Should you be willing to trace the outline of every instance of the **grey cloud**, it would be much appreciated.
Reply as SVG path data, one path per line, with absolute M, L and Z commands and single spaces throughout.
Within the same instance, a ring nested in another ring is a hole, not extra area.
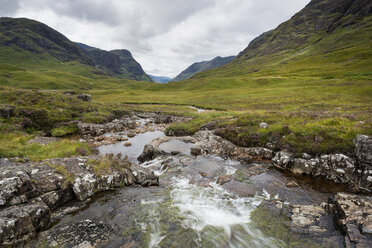
M 19 7 L 19 2 L 15 0 L 0 0 L 0 16 L 10 16 L 14 14 L 17 10 Z

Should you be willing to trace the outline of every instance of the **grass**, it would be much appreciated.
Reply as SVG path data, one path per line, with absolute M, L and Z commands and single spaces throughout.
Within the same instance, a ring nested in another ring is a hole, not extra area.
M 20 158 L 28 158 L 33 161 L 39 161 L 51 158 L 64 157 L 77 156 L 81 155 L 81 151 L 85 151 L 85 155 L 89 155 L 91 152 L 90 148 L 87 145 L 77 141 L 73 141 L 64 139 L 60 141 L 54 142 L 44 145 L 33 143 L 31 144 L 27 142 L 34 137 L 24 133 L 14 132 L 16 133 L 1 133 L 0 138 L 0 157 L 5 158 L 19 157 Z
M 62 165 L 58 165 L 50 164 L 48 165 L 53 168 L 59 173 L 64 176 L 64 181 L 63 188 L 65 188 L 69 186 L 70 185 L 74 184 L 75 180 L 75 175 L 66 169 L 67 168 Z
M 103 157 L 88 160 L 88 164 L 92 166 L 93 170 L 96 175 L 101 176 L 109 173 L 114 169 L 118 170 L 119 171 L 123 171 L 131 167 L 131 165 L 127 158 L 122 158 L 119 156 L 114 157 L 113 155 L 106 155 Z

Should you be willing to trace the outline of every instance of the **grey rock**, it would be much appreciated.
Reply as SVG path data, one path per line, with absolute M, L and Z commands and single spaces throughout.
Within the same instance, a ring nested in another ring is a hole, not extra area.
M 87 94 L 80 94 L 76 96 L 76 98 L 86 102 L 90 102 L 91 100 L 91 95 Z

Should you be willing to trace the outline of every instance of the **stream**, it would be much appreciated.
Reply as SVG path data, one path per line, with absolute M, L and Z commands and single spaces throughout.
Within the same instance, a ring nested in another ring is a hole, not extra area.
M 283 241 L 263 234 L 252 219 L 251 214 L 264 199 L 279 198 L 291 204 L 318 204 L 327 200 L 331 193 L 339 190 L 317 182 L 313 180 L 297 179 L 274 170 L 270 163 L 264 162 L 246 164 L 230 159 L 223 159 L 217 156 L 210 155 L 194 157 L 190 153 L 191 144 L 180 140 L 171 140 L 161 144 L 158 148 L 170 153 L 140 165 L 154 171 L 159 177 L 161 186 L 148 188 L 133 186 L 123 188 L 114 192 L 98 194 L 89 206 L 82 210 L 63 218 L 55 227 L 87 219 L 106 223 L 113 227 L 115 235 L 104 247 L 237 247 L 289 247 Z M 110 153 L 126 155 L 133 162 L 137 162 L 137 157 L 142 153 L 144 146 L 153 140 L 164 135 L 163 131 L 156 131 L 142 133 L 128 140 L 133 146 L 125 147 L 123 142 L 99 147 L 100 154 Z M 287 183 L 296 180 L 302 187 L 286 187 Z M 173 151 L 177 151 L 177 155 L 169 155 Z

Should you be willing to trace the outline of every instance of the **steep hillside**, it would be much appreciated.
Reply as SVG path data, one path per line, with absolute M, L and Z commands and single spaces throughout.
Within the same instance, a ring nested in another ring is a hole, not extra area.
M 152 81 L 150 77 L 145 73 L 141 66 L 133 57 L 131 53 L 127 50 L 117 50 L 107 51 L 103 50 L 80 43 L 76 43 L 88 56 L 93 62 L 96 67 L 110 75 L 120 78 L 130 79 L 140 81 Z
M 93 64 L 91 60 L 72 42 L 65 37 L 65 36 L 42 23 L 24 18 L 15 19 L 11 18 L 0 18 L 0 47 L 22 52 L 23 51 L 27 51 L 32 53 L 36 56 L 42 57 L 51 56 L 63 62 L 72 61 L 77 61 L 89 65 Z
M 235 60 L 222 68 L 197 75 L 196 78 L 214 78 L 244 76 L 249 78 L 267 76 L 311 76 L 340 77 L 348 73 L 372 73 L 372 56 L 371 52 L 372 46 L 371 32 L 372 28 L 372 1 L 366 0 L 313 0 L 301 11 L 275 29 L 267 32 L 253 40 L 245 50 L 241 52 Z
M 201 72 L 220 67 L 228 63 L 233 60 L 236 56 L 224 57 L 219 57 L 219 56 L 209 61 L 198 62 L 193 64 L 186 69 L 173 79 L 171 80 L 174 81 L 181 81 L 190 78 L 197 73 Z
M 128 77 L 127 78 L 135 80 L 148 81 L 152 81 L 150 77 L 146 74 L 139 63 L 134 59 L 132 55 L 129 51 L 124 49 L 119 49 L 121 50 L 113 50 L 109 52 L 115 54 L 119 57 L 121 72 L 124 75 L 128 75 Z
M 94 48 L 87 46 L 82 49 L 63 35 L 44 24 L 36 21 L 24 18 L 0 18 L 0 86 L 7 86 L 20 88 L 37 89 L 87 89 L 114 88 L 132 85 L 135 83 L 123 79 L 128 79 L 145 80 L 150 81 L 139 65 L 135 65 L 140 68 L 143 73 L 138 75 L 127 72 L 126 67 L 132 68 L 132 65 L 123 65 L 122 60 L 119 56 L 114 53 L 106 52 L 96 52 Z M 105 71 L 102 66 L 95 66 L 93 59 L 97 60 L 102 57 L 102 61 L 107 61 L 116 72 L 121 73 L 119 77 L 113 77 L 114 73 L 110 71 Z M 91 49 L 92 56 L 88 56 L 84 49 Z M 134 72 L 141 71 L 137 68 Z M 143 86 L 143 83 L 135 87 Z M 138 63 L 133 60 L 132 64 Z

